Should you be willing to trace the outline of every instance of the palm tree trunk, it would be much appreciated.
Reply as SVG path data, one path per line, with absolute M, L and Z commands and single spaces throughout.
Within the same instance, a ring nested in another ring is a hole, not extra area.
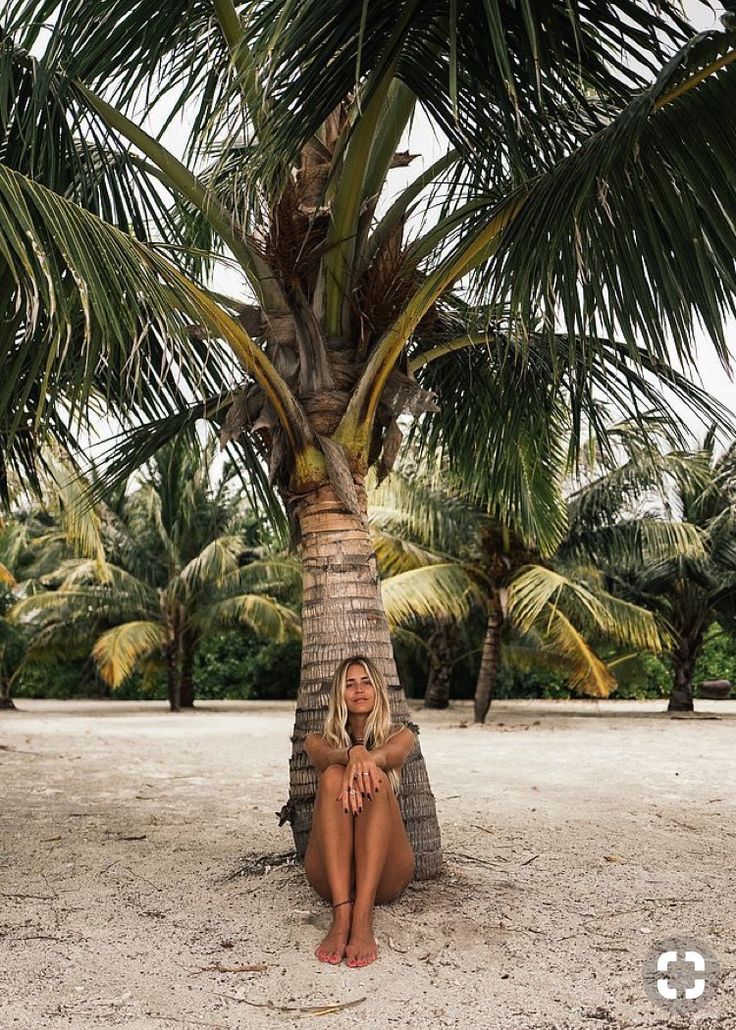
M 403 690 L 399 683 L 366 516 L 367 507 L 363 479 L 354 477 L 362 517 L 349 513 L 329 484 L 301 497 L 286 497 L 290 515 L 300 529 L 299 551 L 303 566 L 302 653 L 300 690 L 297 700 L 290 771 L 290 797 L 280 812 L 280 824 L 290 821 L 298 859 L 303 860 L 311 826 L 312 811 L 317 785 L 317 773 L 302 747 L 306 733 L 322 731 L 327 708 L 327 690 L 337 664 L 352 653 L 363 653 L 374 661 L 387 677 L 392 718 L 419 732 L 410 715 Z M 402 770 L 400 807 L 416 858 L 416 876 L 418 880 L 438 876 L 443 862 L 435 804 L 419 745 Z
M 0 676 L 0 710 L 6 710 L 17 709 L 10 695 L 11 687 L 11 677 L 2 675 L 4 676 Z
M 693 674 L 698 651 L 700 646 L 700 639 L 682 635 L 673 653 L 673 688 L 669 698 L 668 711 L 693 711 Z
M 179 670 L 179 653 L 178 640 L 175 638 L 167 645 L 165 654 L 166 664 L 167 687 L 168 699 L 171 711 L 179 711 L 181 704 L 180 696 L 181 684 Z
M 496 685 L 501 649 L 501 634 L 503 623 L 503 614 L 500 597 L 498 591 L 494 589 L 489 600 L 489 612 L 480 668 L 476 685 L 474 701 L 474 723 L 484 723 Z
M 195 688 L 193 672 L 197 641 L 190 630 L 184 630 L 181 635 L 180 666 L 180 708 L 193 708 Z
M 431 656 L 428 681 L 424 699 L 424 706 L 433 709 L 443 709 L 449 707 L 450 684 L 452 669 L 452 657 L 457 630 L 455 625 L 446 623 L 438 626 L 428 642 L 431 649 Z

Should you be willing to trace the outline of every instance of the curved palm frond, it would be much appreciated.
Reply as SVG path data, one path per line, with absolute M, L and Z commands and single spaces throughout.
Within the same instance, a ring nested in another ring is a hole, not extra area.
M 91 17 L 85 0 L 9 0 L 5 11 L 6 31 L 17 39 L 19 46 L 29 48 L 38 42 L 40 26 L 51 21 L 55 26 L 54 46 L 51 51 L 71 76 L 104 90 L 112 102 L 132 107 L 143 92 L 147 109 L 166 99 L 167 124 L 194 102 L 196 114 L 193 135 L 202 149 L 206 148 L 207 133 L 213 111 L 220 108 L 234 77 L 224 36 L 215 18 L 210 0 L 168 0 L 154 19 L 145 0 L 108 0 L 103 16 Z M 233 111 L 231 117 L 242 119 L 242 112 Z
M 207 341 L 208 362 L 201 361 L 206 347 L 190 340 L 186 326 L 204 319 L 175 269 L 137 241 L 45 187 L 0 164 L 0 280 L 3 302 L 8 315 L 3 332 L 6 367 L 11 370 L 0 390 L 0 425 L 11 440 L 17 432 L 33 389 L 42 383 L 33 425 L 41 426 L 50 401 L 66 405 L 70 422 L 83 416 L 83 399 L 91 393 L 122 412 L 136 408 L 146 416 L 168 414 L 192 399 L 186 393 L 216 392 L 234 362 L 214 340 Z M 154 381 L 159 384 L 156 392 L 145 386 Z
M 514 199 L 515 212 L 476 279 L 478 289 L 486 291 L 490 299 L 509 299 L 512 311 L 531 325 L 541 310 L 548 326 L 554 326 L 560 311 L 569 337 L 583 337 L 598 325 L 611 340 L 622 334 L 633 360 L 641 343 L 666 362 L 669 335 L 678 357 L 686 366 L 694 360 L 693 332 L 697 323 L 712 340 L 723 363 L 728 363 L 723 314 L 736 312 L 736 206 L 728 185 L 732 177 L 732 156 L 736 149 L 736 125 L 717 121 L 716 111 L 730 109 L 736 101 L 736 31 L 712 31 L 696 36 L 668 61 L 653 83 L 551 170 L 528 183 Z M 483 218 L 489 227 L 507 204 Z M 544 246 L 529 247 L 529 240 L 544 240 Z M 598 358 L 591 347 L 589 365 Z
M 449 556 L 437 554 L 412 542 L 397 534 L 391 534 L 371 526 L 371 538 L 380 575 L 383 580 L 398 574 L 429 565 L 446 564 Z M 369 522 L 373 514 L 369 513 Z
M 218 601 L 204 608 L 195 618 L 200 626 L 228 628 L 239 626 L 246 626 L 259 635 L 281 642 L 301 635 L 301 623 L 299 618 L 293 611 L 269 597 L 255 594 L 237 596 Z
M 494 172 L 509 165 L 521 172 L 553 159 L 575 142 L 586 119 L 596 119 L 586 91 L 595 91 L 599 97 L 620 99 L 644 81 L 634 62 L 650 68 L 667 58 L 667 43 L 682 44 L 692 31 L 672 3 L 596 3 L 581 5 L 554 0 L 539 9 L 527 4 L 521 10 L 494 0 L 481 4 L 461 0 L 451 6 L 381 0 L 368 6 L 337 0 L 327 20 L 319 0 L 292 5 L 286 0 L 275 0 L 246 9 L 245 25 L 253 67 L 268 67 L 270 106 L 261 130 L 262 146 L 257 171 L 260 178 L 292 166 L 301 148 L 343 100 L 362 86 L 361 111 L 365 109 L 393 70 L 444 133 L 463 153 L 474 147 Z M 554 116 L 556 133 L 541 131 L 541 124 Z M 635 60 L 625 66 L 619 58 L 623 50 Z
M 228 576 L 224 578 L 218 590 L 214 591 L 214 596 L 219 596 L 245 592 L 255 593 L 280 591 L 290 595 L 297 601 L 301 598 L 302 583 L 303 579 L 301 563 L 295 556 L 274 556 L 253 560 Z
M 591 525 L 579 524 L 567 535 L 557 554 L 558 560 L 569 565 L 586 560 L 591 560 L 605 566 L 631 567 L 636 564 L 682 555 L 702 558 L 705 554 L 702 530 L 689 523 L 652 516 L 643 516 L 637 518 L 619 519 L 608 525 Z
M 99 674 L 113 688 L 121 685 L 135 669 L 139 661 L 150 656 L 164 647 L 168 641 L 165 628 L 158 623 L 147 621 L 135 621 L 116 626 L 98 638 L 92 650 L 92 656 L 96 662 Z
M 382 599 L 391 628 L 416 624 L 416 620 L 443 618 L 465 619 L 474 606 L 485 606 L 485 599 L 474 579 L 469 576 L 465 570 L 455 564 L 437 564 L 397 574 L 381 581 Z
M 244 539 L 239 536 L 223 536 L 207 544 L 198 555 L 185 565 L 166 589 L 174 596 L 188 596 L 199 594 L 204 590 L 218 588 L 237 570 L 239 557 L 245 549 Z
M 588 586 L 564 576 L 560 572 L 535 564 L 519 571 L 508 587 L 509 618 L 523 633 L 536 626 L 547 625 L 554 636 L 554 626 L 559 624 L 560 630 L 573 618 L 580 627 L 587 626 L 600 634 L 644 650 L 661 651 L 662 643 L 657 623 L 652 613 L 599 589 L 594 592 Z
M 400 534 L 428 550 L 450 554 L 456 550 L 458 539 L 474 537 L 488 520 L 483 512 L 473 508 L 460 484 L 453 483 L 447 470 L 438 463 L 434 469 L 418 466 L 413 468 L 405 461 L 400 468 L 394 468 L 379 484 L 370 486 L 368 492 L 368 516 L 370 524 L 389 533 Z

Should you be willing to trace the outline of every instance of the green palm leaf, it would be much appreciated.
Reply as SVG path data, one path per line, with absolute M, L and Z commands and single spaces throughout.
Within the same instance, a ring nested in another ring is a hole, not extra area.
M 512 310 L 531 322 L 541 310 L 551 326 L 560 312 L 570 338 L 585 336 L 593 325 L 600 325 L 611 339 L 622 333 L 634 356 L 642 339 L 652 354 L 667 360 L 666 328 L 681 359 L 692 358 L 693 329 L 698 322 L 713 340 L 723 361 L 727 360 L 722 313 L 734 311 L 736 233 L 731 178 L 736 129 L 730 119 L 722 123 L 715 113 L 733 107 L 736 97 L 736 33 L 710 31 L 689 42 L 667 64 L 651 85 L 549 172 L 532 181 L 515 198 L 520 204 L 478 280 L 495 298 L 511 298 Z M 484 219 L 486 226 L 508 206 L 503 205 Z M 528 247 L 531 240 L 544 240 L 544 246 Z

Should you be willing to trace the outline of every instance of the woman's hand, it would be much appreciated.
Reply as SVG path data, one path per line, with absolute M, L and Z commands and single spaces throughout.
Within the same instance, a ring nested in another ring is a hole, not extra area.
M 364 796 L 371 800 L 374 792 L 378 791 L 385 778 L 368 751 L 362 744 L 351 748 L 349 761 L 346 767 L 341 791 L 337 798 L 343 805 L 345 812 L 351 811 L 356 816 L 362 809 Z M 355 789 L 355 793 L 350 793 L 350 787 Z

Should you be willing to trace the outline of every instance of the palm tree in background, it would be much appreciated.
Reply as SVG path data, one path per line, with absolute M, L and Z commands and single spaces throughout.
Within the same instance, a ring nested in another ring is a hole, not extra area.
M 700 548 L 677 554 L 654 553 L 645 545 L 639 555 L 617 556 L 596 553 L 595 558 L 613 592 L 651 610 L 667 629 L 667 655 L 671 663 L 673 683 L 668 705 L 668 711 L 693 711 L 693 672 L 708 629 L 716 622 L 729 632 L 736 628 L 736 445 L 732 444 L 719 454 L 716 449 L 716 433 L 711 429 L 701 446 L 685 451 L 673 451 L 658 462 L 664 477 L 659 488 L 661 506 L 669 508 L 682 525 L 698 533 Z M 644 455 L 636 455 L 624 473 L 631 484 L 638 482 L 640 495 L 652 484 L 651 461 Z M 610 516 L 615 518 L 617 505 L 620 501 L 615 481 L 610 491 L 605 481 L 599 484 Z
M 679 358 L 693 355 L 692 320 L 697 316 L 725 359 L 722 310 L 733 308 L 736 201 L 731 186 L 736 164 L 736 124 L 712 115 L 734 107 L 736 33 L 713 31 L 697 36 L 672 1 L 553 0 L 537 7 L 496 0 L 373 2 L 171 0 L 155 14 L 143 0 L 109 0 L 99 12 L 85 0 L 11 0 L 4 8 L 0 57 L 0 296 L 2 300 L 0 419 L 4 467 L 32 467 L 39 433 L 64 433 L 73 445 L 99 410 L 150 422 L 127 441 L 112 469 L 120 478 L 200 416 L 213 421 L 267 494 L 263 465 L 283 498 L 304 568 L 302 684 L 293 739 L 290 803 L 283 807 L 301 857 L 308 838 L 316 778 L 302 750 L 304 735 L 322 726 L 329 675 L 346 647 L 364 649 L 388 675 L 394 719 L 410 719 L 396 672 L 366 517 L 365 476 L 371 466 L 388 472 L 401 445 L 400 415 L 412 413 L 429 448 L 440 436 L 484 505 L 500 497 L 511 520 L 527 507 L 535 514 L 538 538 L 552 545 L 562 532 L 542 497 L 527 491 L 529 467 L 547 461 L 556 436 L 552 414 L 562 399 L 573 415 L 576 442 L 585 414 L 596 426 L 595 395 L 599 388 L 633 412 L 659 401 L 656 377 L 696 405 L 707 403 L 670 365 L 665 329 Z M 418 748 L 405 774 L 405 814 L 421 878 L 440 871 L 439 832 L 423 759 Z M 447 151 L 379 207 L 391 170 L 412 160 L 402 147 L 413 114 L 420 109 L 447 142 Z M 183 153 L 174 155 L 142 127 L 141 108 L 159 105 L 167 123 L 186 115 Z M 224 257 L 248 285 L 243 296 L 227 297 L 211 288 L 212 263 Z
M 647 620 L 644 611 L 652 606 L 641 594 L 621 594 L 621 581 L 610 587 L 618 568 L 646 576 L 645 570 L 684 562 L 701 563 L 707 558 L 700 527 L 692 520 L 673 518 L 666 506 L 653 506 L 652 491 L 664 492 L 667 478 L 674 476 L 682 491 L 702 488 L 702 475 L 686 454 L 653 450 L 653 432 L 665 437 L 674 427 L 659 419 L 644 432 L 629 424 L 609 425 L 608 442 L 616 448 L 618 463 L 612 466 L 593 456 L 557 497 L 566 530 L 554 554 L 545 554 L 532 539 L 523 537 L 470 502 L 460 486 L 442 465 L 430 472 L 416 463 L 396 468 L 378 488 L 371 491 L 369 513 L 382 580 L 384 601 L 394 624 L 408 629 L 414 619 L 438 620 L 436 634 L 444 648 L 446 626 L 466 617 L 471 607 L 480 604 L 487 622 L 474 699 L 474 721 L 484 722 L 493 695 L 501 656 L 504 624 L 515 634 L 518 642 L 503 649 L 508 659 L 523 666 L 548 665 L 567 675 L 573 688 L 592 696 L 607 697 L 617 684 L 612 668 L 595 653 L 599 644 L 653 651 L 665 650 L 670 644 L 670 620 Z M 429 699 L 432 706 L 447 704 L 448 693 Z M 635 604 L 621 606 L 626 597 Z
M 165 671 L 170 709 L 193 708 L 195 692 L 193 671 L 196 650 L 203 635 L 239 625 L 270 639 L 283 640 L 299 634 L 298 615 L 274 596 L 295 587 L 293 563 L 267 554 L 251 540 L 257 527 L 243 509 L 243 498 L 234 467 L 227 463 L 218 478 L 211 475 L 216 443 L 184 434 L 157 452 L 131 493 L 119 488 L 98 510 L 99 532 L 96 557 L 65 557 L 39 580 L 44 588 L 19 601 L 11 611 L 10 620 L 32 631 L 26 662 L 50 662 L 68 654 L 71 648 L 92 655 L 102 680 L 115 689 L 138 669 L 147 681 Z

